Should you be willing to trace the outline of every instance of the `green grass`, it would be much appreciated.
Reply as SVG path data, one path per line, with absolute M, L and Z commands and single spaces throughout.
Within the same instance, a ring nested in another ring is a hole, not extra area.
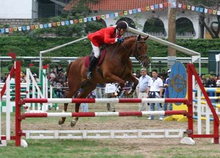
M 7 147 L 4 147 L 0 148 L 0 157 L 3 158 L 57 158 L 59 157 L 64 158 L 89 158 L 87 157 L 96 158 L 143 158 L 143 156 L 141 155 L 132 155 L 128 153 L 122 155 L 116 153 L 124 149 L 121 149 L 117 146 L 105 146 L 97 140 L 27 140 L 29 147 L 27 148 L 14 147 L 14 143 L 9 143 Z

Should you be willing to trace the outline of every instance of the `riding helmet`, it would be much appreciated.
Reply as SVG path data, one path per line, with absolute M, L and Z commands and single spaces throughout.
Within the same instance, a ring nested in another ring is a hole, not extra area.
M 124 21 L 121 21 L 117 23 L 116 29 L 119 29 L 117 28 L 121 29 L 125 29 L 125 31 L 128 27 L 128 23 Z

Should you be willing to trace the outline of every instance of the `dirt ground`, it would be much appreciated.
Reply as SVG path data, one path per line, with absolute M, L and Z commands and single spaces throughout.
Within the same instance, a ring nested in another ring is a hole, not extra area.
M 180 144 L 181 138 L 166 138 L 161 139 L 155 138 L 153 139 L 114 139 L 114 141 L 106 140 L 98 140 L 105 146 L 119 146 L 121 149 L 120 154 L 127 153 L 142 155 L 145 157 L 220 157 L 220 146 L 212 144 L 210 139 L 195 139 L 196 145 L 193 146 Z M 70 127 L 70 122 L 72 118 L 68 118 L 63 126 L 58 125 L 58 120 L 61 118 L 54 118 L 50 120 L 43 118 L 36 122 L 32 120 L 31 122 L 27 119 L 23 121 L 22 128 L 24 130 L 87 130 L 114 130 L 145 129 L 187 129 L 187 122 L 167 121 L 159 121 L 157 116 L 154 120 L 147 120 L 148 117 L 124 117 L 116 118 L 114 117 L 102 118 L 80 118 L 76 126 L 74 127 Z M 116 106 L 116 111 L 137 111 L 138 107 L 138 104 L 121 104 Z M 89 104 L 89 112 L 96 111 L 106 111 L 106 105 L 99 105 Z M 73 107 L 71 104 L 69 111 L 73 111 Z M 63 110 L 61 106 L 59 111 Z

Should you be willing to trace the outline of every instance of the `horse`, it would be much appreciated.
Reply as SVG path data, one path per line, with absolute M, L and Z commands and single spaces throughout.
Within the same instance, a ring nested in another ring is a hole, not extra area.
M 82 57 L 70 63 L 67 68 L 67 80 L 69 89 L 65 97 L 67 98 L 71 98 L 74 96 L 77 98 L 85 98 L 95 89 L 97 84 L 114 83 L 118 83 L 122 89 L 125 85 L 125 81 L 131 81 L 134 83 L 129 92 L 129 94 L 134 92 L 138 83 L 138 81 L 134 75 L 133 77 L 132 70 L 132 63 L 129 56 L 133 55 L 145 68 L 149 65 L 149 59 L 147 55 L 147 48 L 146 41 L 149 36 L 142 38 L 139 34 L 138 36 L 134 36 L 126 37 L 125 38 L 123 43 L 117 43 L 110 45 L 105 48 L 105 56 L 101 64 L 101 65 L 95 67 L 92 72 L 92 79 L 87 79 L 86 73 L 87 69 L 86 64 L 86 57 Z M 75 126 L 78 120 L 78 117 L 75 117 L 70 124 L 72 127 Z M 79 112 L 80 103 L 75 103 L 75 112 Z M 59 125 L 62 125 L 65 121 L 66 117 L 62 117 L 59 121 Z M 64 112 L 68 111 L 67 110 L 68 103 L 64 103 Z

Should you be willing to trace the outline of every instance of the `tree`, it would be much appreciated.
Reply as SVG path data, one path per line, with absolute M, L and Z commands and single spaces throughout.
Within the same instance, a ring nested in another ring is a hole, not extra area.
M 210 35 L 213 39 L 215 38 L 219 38 L 220 26 L 220 16 L 216 14 L 216 21 L 212 21 L 209 26 L 208 21 L 210 15 L 203 13 L 205 12 L 200 12 L 199 15 L 199 23 L 201 31 L 201 37 L 204 37 L 204 27 L 208 31 Z M 206 8 L 210 8 L 218 10 L 220 9 L 220 0 L 189 0 L 189 2 L 200 7 Z

